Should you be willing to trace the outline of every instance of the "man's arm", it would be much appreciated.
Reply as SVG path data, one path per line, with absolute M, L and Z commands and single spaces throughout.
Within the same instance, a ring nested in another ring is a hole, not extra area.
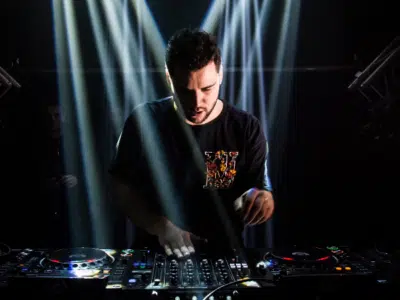
M 168 221 L 166 218 L 156 213 L 148 207 L 143 196 L 138 190 L 131 187 L 114 176 L 112 179 L 113 186 L 116 193 L 116 201 L 118 205 L 122 210 L 127 217 L 137 226 L 145 230 L 150 234 L 154 235 L 158 235 L 161 229 L 165 226 Z
M 165 217 L 158 214 L 151 210 L 146 203 L 145 199 L 139 192 L 120 180 L 113 177 L 113 183 L 117 196 L 117 202 L 126 215 L 130 218 L 133 223 L 145 230 L 150 234 L 157 236 L 161 246 L 163 246 L 167 255 L 175 254 L 178 257 L 187 256 L 195 252 L 192 239 L 197 239 L 199 238 L 186 231 L 181 230 Z
M 151 234 L 155 234 L 155 224 L 161 223 L 162 217 L 155 212 L 151 206 L 150 201 L 156 201 L 151 197 L 146 197 L 144 191 L 150 189 L 147 186 L 151 181 L 148 175 L 149 171 L 146 154 L 143 145 L 143 133 L 144 127 L 141 121 L 140 114 L 149 114 L 145 106 L 137 106 L 125 122 L 124 127 L 116 145 L 116 153 L 109 169 L 111 175 L 112 185 L 116 195 L 115 200 L 117 205 L 121 208 L 123 213 L 137 226 L 145 230 Z
M 259 120 L 253 117 L 251 118 L 247 127 L 246 136 L 246 180 L 248 188 L 257 188 L 263 190 L 272 191 L 272 187 L 270 179 L 268 173 L 268 145 L 267 140 Z
M 238 206 L 242 207 L 244 220 L 247 225 L 253 225 L 260 224 L 266 221 L 272 216 L 274 209 L 274 201 L 272 193 L 272 189 L 268 173 L 267 158 L 268 160 L 268 149 L 267 140 L 262 129 L 260 122 L 255 118 L 251 118 L 247 127 L 246 138 L 247 136 L 246 144 L 247 148 L 246 155 L 246 185 L 249 189 L 239 198 L 235 202 L 235 206 Z M 242 202 L 242 204 L 238 205 L 238 203 Z
M 149 233 L 156 236 L 168 255 L 175 253 L 178 257 L 187 255 L 191 252 L 195 252 L 191 239 L 190 233 L 184 231 L 177 227 L 164 216 L 159 213 L 158 204 L 154 198 L 152 191 L 155 187 L 151 185 L 152 179 L 150 175 L 151 172 L 149 163 L 152 159 L 151 154 L 143 150 L 143 134 L 144 128 L 140 121 L 140 112 L 136 111 L 128 119 L 125 123 L 123 131 L 117 143 L 116 155 L 109 170 L 113 179 L 113 183 L 117 196 L 116 202 L 122 209 L 124 213 L 136 226 L 140 227 Z

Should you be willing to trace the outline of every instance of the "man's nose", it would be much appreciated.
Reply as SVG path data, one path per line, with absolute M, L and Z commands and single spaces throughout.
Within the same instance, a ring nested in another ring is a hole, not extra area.
M 196 108 L 201 106 L 202 98 L 203 100 L 203 95 L 201 91 L 196 91 L 193 96 L 194 98 L 193 100 Z

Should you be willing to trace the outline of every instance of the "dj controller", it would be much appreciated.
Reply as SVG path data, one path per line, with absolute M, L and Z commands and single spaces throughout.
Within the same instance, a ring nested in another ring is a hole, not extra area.
M 211 299 L 263 299 L 267 296 L 297 294 L 302 293 L 317 296 L 353 290 L 359 295 L 361 290 L 370 296 L 380 287 L 390 284 L 382 262 L 386 260 L 368 259 L 364 256 L 353 253 L 348 249 L 340 247 L 316 247 L 306 250 L 295 247 L 289 251 L 273 251 L 266 249 L 246 249 L 242 251 L 233 250 L 228 253 L 197 253 L 185 258 L 168 257 L 163 253 L 159 253 L 149 249 L 127 249 L 119 250 L 111 249 L 77 248 L 52 250 L 40 249 L 12 249 L 0 243 L 0 299 L 7 299 L 21 293 L 47 295 L 53 299 L 57 296 L 67 295 L 72 297 L 77 291 L 82 297 L 83 293 L 105 299 L 130 298 L 134 295 L 140 299 L 152 298 L 157 299 L 188 299 L 192 300 Z

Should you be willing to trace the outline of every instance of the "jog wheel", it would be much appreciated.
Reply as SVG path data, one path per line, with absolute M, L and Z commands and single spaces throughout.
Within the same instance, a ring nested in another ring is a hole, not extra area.
M 309 249 L 298 249 L 294 248 L 294 249 L 281 250 L 273 251 L 271 254 L 273 258 L 283 261 L 286 263 L 291 263 L 295 264 L 297 263 L 306 264 L 327 263 L 331 262 L 335 260 L 332 253 L 323 249 L 314 247 Z
M 83 248 L 77 248 L 63 249 L 57 250 L 51 253 L 46 259 L 42 261 L 42 265 L 47 268 L 58 269 L 72 269 L 76 270 L 83 269 L 100 269 L 108 266 L 115 260 L 104 251 L 100 249 L 92 248 Z

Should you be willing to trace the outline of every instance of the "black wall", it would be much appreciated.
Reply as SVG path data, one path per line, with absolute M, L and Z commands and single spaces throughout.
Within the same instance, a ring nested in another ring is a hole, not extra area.
M 347 92 L 346 86 L 352 81 L 357 70 L 366 66 L 399 32 L 398 19 L 391 3 L 385 1 L 385 5 L 378 6 L 359 1 L 303 1 L 296 59 L 296 67 L 315 66 L 313 70 L 299 69 L 293 73 L 292 98 L 288 114 L 282 111 L 280 116 L 287 119 L 287 135 L 280 137 L 274 136 L 275 142 L 281 138 L 284 142 L 283 148 L 275 148 L 271 145 L 272 158 L 281 163 L 272 163 L 273 178 L 276 191 L 277 210 L 274 219 L 276 231 L 275 237 L 278 244 L 304 243 L 370 243 L 390 236 L 390 227 L 397 224 L 394 209 L 398 195 L 396 189 L 398 174 L 397 141 L 376 141 L 373 135 L 362 136 L 360 132 L 366 118 L 361 116 L 369 106 L 359 94 Z M 32 135 L 26 128 L 32 130 L 41 105 L 56 94 L 56 80 L 51 2 L 8 1 L 0 10 L 1 28 L 0 65 L 9 68 L 19 58 L 19 66 L 10 70 L 24 85 L 22 96 L 7 99 L 2 109 L 14 122 L 10 129 L 24 132 L 20 139 L 7 134 L 7 142 L 2 147 L 7 149 L 6 161 L 10 162 L 10 155 L 15 154 L 13 147 L 20 147 L 21 141 Z M 107 132 L 107 139 L 100 133 L 96 139 L 104 172 L 110 158 L 115 137 L 108 118 L 104 87 L 100 73 L 93 70 L 99 67 L 93 40 L 85 38 L 83 43 L 85 63 L 88 68 L 87 79 L 95 131 L 99 133 Z M 199 25 L 202 13 L 191 16 L 189 8 L 181 13 L 182 17 L 173 16 L 179 12 L 160 5 L 159 1 L 147 1 L 159 23 L 162 34 L 165 38 L 179 27 Z M 90 29 L 83 2 L 75 1 L 78 8 L 83 37 L 91 37 Z M 204 11 L 207 6 L 204 2 L 196 12 Z M 30 145 L 25 145 L 21 151 L 30 152 Z M 19 171 L 14 173 L 26 173 L 21 165 Z M 8 182 L 15 180 L 4 174 Z M 185 5 L 182 1 L 176 1 L 176 5 Z M 18 198 L 25 199 L 24 195 L 18 194 Z M 13 170 L 15 166 L 11 164 L 8 169 Z M 266 59 L 267 64 L 272 64 L 271 60 Z M 18 181 L 15 185 L 27 183 Z M 164 89 L 159 81 L 160 90 Z

